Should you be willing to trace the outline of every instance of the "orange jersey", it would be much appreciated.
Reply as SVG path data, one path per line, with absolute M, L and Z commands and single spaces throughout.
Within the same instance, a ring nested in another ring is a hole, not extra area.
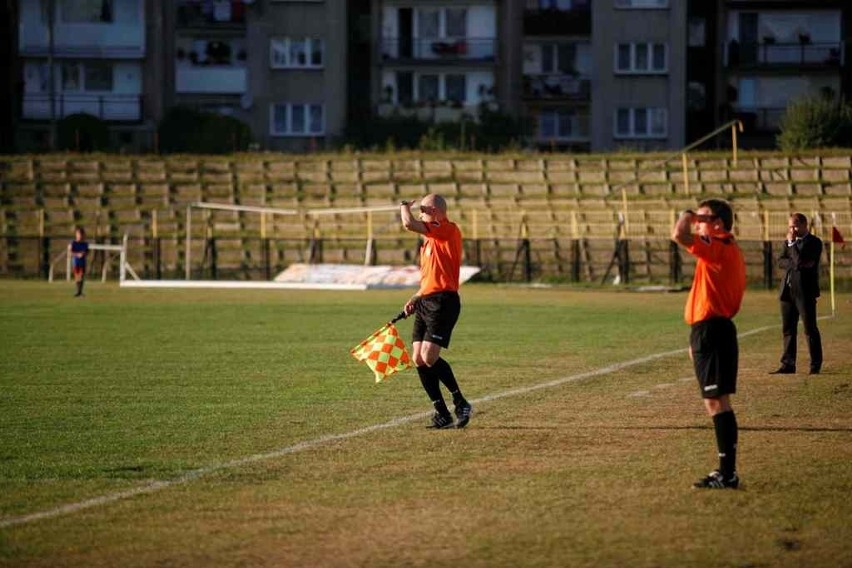
M 427 223 L 428 234 L 423 235 L 425 240 L 420 251 L 421 284 L 418 294 L 422 296 L 438 292 L 451 291 L 457 291 L 459 287 L 459 277 L 462 254 L 462 235 L 457 225 L 449 221 Z
M 693 283 L 686 304 L 684 318 L 689 325 L 714 317 L 732 318 L 739 312 L 746 285 L 746 277 L 745 264 L 742 252 L 731 234 L 724 234 L 710 238 L 697 237 L 687 251 L 697 258 Z

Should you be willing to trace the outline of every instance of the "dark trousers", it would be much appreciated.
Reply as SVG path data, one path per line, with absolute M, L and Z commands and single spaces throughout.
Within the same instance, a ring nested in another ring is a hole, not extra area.
M 800 316 L 807 339 L 811 370 L 821 370 L 823 358 L 820 332 L 817 326 L 816 299 L 804 299 L 794 298 L 786 292 L 781 300 L 781 308 L 784 349 L 781 360 L 782 365 L 795 367 L 797 355 L 797 328 Z

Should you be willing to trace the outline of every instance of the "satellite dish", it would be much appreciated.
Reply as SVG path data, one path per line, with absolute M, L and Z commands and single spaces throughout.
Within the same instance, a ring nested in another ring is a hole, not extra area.
M 243 109 L 247 110 L 251 108 L 253 104 L 253 96 L 249 93 L 244 93 L 240 98 L 240 104 Z

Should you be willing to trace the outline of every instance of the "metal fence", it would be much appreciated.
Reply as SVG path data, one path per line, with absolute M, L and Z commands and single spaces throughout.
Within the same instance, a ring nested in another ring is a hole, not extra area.
M 676 286 L 690 284 L 695 260 L 667 239 L 478 238 L 464 241 L 465 263 L 482 267 L 478 279 L 499 282 L 556 282 L 596 284 L 615 283 L 634 285 L 661 284 Z M 190 239 L 192 263 L 189 272 L 191 279 L 250 280 L 270 280 L 293 263 L 391 264 L 404 265 L 418 262 L 419 243 L 410 239 L 376 239 L 369 247 L 363 238 L 321 238 L 291 239 L 251 238 L 233 239 L 212 237 Z M 66 277 L 64 255 L 69 242 L 68 237 L 0 237 L 0 276 L 45 279 L 52 273 L 58 280 Z M 183 279 L 186 275 L 186 240 L 174 238 L 129 238 L 126 258 L 138 276 L 145 279 Z M 774 288 L 782 275 L 776 261 L 781 243 L 756 240 L 739 240 L 746 260 L 748 281 L 752 287 Z M 91 278 L 118 278 L 118 267 L 104 251 L 92 251 L 87 268 Z M 852 252 L 836 247 L 838 289 L 852 289 Z M 826 250 L 822 262 L 823 282 L 828 281 L 830 243 L 826 243 Z M 120 244 L 119 239 L 98 239 L 97 244 Z

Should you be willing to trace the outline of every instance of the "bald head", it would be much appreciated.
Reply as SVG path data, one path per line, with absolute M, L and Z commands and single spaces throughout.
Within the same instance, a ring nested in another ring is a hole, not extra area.
M 428 194 L 421 200 L 420 205 L 421 216 L 425 214 L 432 220 L 439 221 L 447 218 L 447 202 L 442 196 L 435 194 Z

